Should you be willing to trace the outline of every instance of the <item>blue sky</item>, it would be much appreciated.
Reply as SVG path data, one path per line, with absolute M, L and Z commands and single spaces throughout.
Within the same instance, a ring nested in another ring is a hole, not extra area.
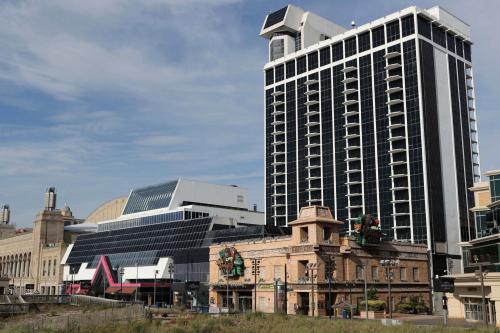
M 0 5 L 0 202 L 12 207 L 12 220 L 20 226 L 29 226 L 43 205 L 43 192 L 47 186 L 57 186 L 59 206 L 68 203 L 76 215 L 83 218 L 102 202 L 126 194 L 134 187 L 153 184 L 180 177 L 244 186 L 250 190 L 250 202 L 263 207 L 263 108 L 262 69 L 267 53 L 267 42 L 258 35 L 265 14 L 286 5 L 287 1 L 189 0 L 154 0 L 148 1 L 94 0 L 4 1 Z M 482 170 L 500 168 L 500 157 L 496 146 L 500 138 L 496 106 L 500 90 L 497 80 L 500 76 L 500 44 L 495 25 L 500 7 L 500 2 L 494 0 L 414 1 L 340 1 L 297 1 L 293 3 L 345 26 L 352 20 L 362 24 L 411 5 L 422 7 L 441 5 L 469 23 L 472 28 Z

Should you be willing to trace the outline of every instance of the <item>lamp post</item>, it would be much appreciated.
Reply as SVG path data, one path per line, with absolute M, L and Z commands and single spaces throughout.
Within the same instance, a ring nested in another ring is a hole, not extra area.
M 361 266 L 363 266 L 364 276 L 364 287 L 365 303 L 365 307 L 366 319 L 368 320 L 368 300 L 367 281 L 367 264 L 366 262 Z
M 172 307 L 173 303 L 172 291 L 173 283 L 173 281 L 174 265 L 171 261 L 168 266 L 168 271 L 170 279 L 170 289 L 169 293 L 170 301 L 169 299 L 170 305 L 170 307 Z
M 311 283 L 311 313 L 313 318 L 315 314 L 314 292 L 314 278 L 318 276 L 313 273 L 316 271 L 316 273 L 320 265 L 319 263 L 308 263 L 306 266 L 306 273 L 308 272 L 310 277 Z
M 355 285 L 355 282 L 353 281 L 346 280 L 348 281 L 345 281 L 346 288 L 349 288 L 349 304 L 352 305 L 352 289 Z
M 391 283 L 393 276 L 392 267 L 395 267 L 399 265 L 399 259 L 383 259 L 379 261 L 381 262 L 380 263 L 385 269 L 385 275 L 388 282 L 388 301 L 389 313 L 389 317 L 392 321 L 392 302 L 391 287 Z
M 159 272 L 158 270 L 154 270 L 154 285 L 153 302 L 153 303 L 156 308 L 156 279 L 157 275 Z

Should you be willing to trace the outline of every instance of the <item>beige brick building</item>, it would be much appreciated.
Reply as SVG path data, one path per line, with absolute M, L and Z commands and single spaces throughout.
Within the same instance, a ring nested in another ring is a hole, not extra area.
M 82 222 L 74 217 L 70 209 L 66 206 L 61 210 L 55 209 L 55 198 L 50 205 L 46 202 L 45 208 L 37 214 L 31 230 L 16 233 L 15 225 L 5 223 L 1 225 L 3 232 L 0 241 L 0 276 L 9 279 L 9 286 L 10 292 L 21 293 L 59 294 L 63 279 L 61 261 L 67 247 L 70 243 L 72 235 L 64 231 L 63 227 Z
M 406 243 L 384 242 L 376 246 L 359 246 L 352 237 L 339 237 L 339 226 L 343 223 L 334 220 L 328 208 L 314 206 L 301 209 L 299 219 L 290 223 L 292 234 L 281 238 L 259 239 L 218 244 L 210 246 L 210 288 L 209 301 L 212 309 L 227 307 L 229 293 L 229 305 L 240 311 L 247 311 L 256 307 L 256 311 L 269 312 L 286 312 L 290 314 L 307 314 L 322 315 L 327 314 L 329 290 L 328 275 L 329 262 L 334 262 L 331 299 L 332 305 L 347 302 L 355 306 L 364 299 L 365 273 L 368 289 L 376 288 L 378 298 L 388 303 L 388 287 L 384 268 L 380 263 L 380 259 L 399 258 L 399 265 L 392 268 L 392 305 L 407 301 L 414 296 L 424 299 L 425 303 L 429 305 L 429 282 L 427 252 L 425 246 Z M 237 252 L 235 264 L 241 259 L 242 265 L 240 275 L 236 274 L 227 278 L 219 268 L 222 251 Z M 256 274 L 253 268 L 253 259 L 260 260 Z M 312 272 L 306 269 L 313 263 L 318 269 Z M 285 294 L 285 282 L 288 290 Z M 314 275 L 312 283 L 310 278 Z

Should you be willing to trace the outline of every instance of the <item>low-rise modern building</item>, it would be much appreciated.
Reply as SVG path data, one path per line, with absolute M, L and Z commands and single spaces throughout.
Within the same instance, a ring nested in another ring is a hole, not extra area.
M 255 208 L 248 210 L 247 190 L 237 186 L 218 185 L 182 179 L 132 190 L 125 202 L 120 215 L 112 219 L 97 222 L 96 232 L 80 235 L 74 244 L 70 246 L 63 260 L 64 270 L 64 279 L 68 285 L 67 292 L 122 298 L 136 298 L 151 302 L 171 303 L 173 298 L 177 302 L 199 306 L 208 305 L 208 247 L 214 241 L 260 237 L 285 232 L 278 228 L 265 226 L 264 215 Z M 116 203 L 101 205 L 102 209 L 116 211 Z M 106 215 L 98 209 L 90 216 L 101 216 Z
M 471 321 L 482 321 L 485 313 L 489 323 L 500 327 L 500 313 L 495 309 L 500 306 L 500 170 L 485 172 L 489 181 L 477 183 L 469 190 L 474 193 L 475 205 L 471 210 L 475 217 L 476 231 L 475 238 L 467 242 L 459 243 L 462 252 L 463 262 L 463 271 L 453 271 L 453 267 L 449 267 L 450 275 L 454 280 L 454 292 L 447 294 L 450 317 L 461 318 Z M 486 311 L 483 310 L 479 264 L 483 265 L 484 291 Z
M 377 292 L 377 297 L 395 308 L 395 304 L 408 302 L 413 297 L 419 298 L 429 305 L 429 271 L 426 245 L 395 242 L 381 242 L 378 220 L 371 219 L 375 223 L 366 224 L 370 219 L 359 221 L 357 238 L 338 235 L 343 222 L 335 221 L 328 207 L 311 206 L 302 208 L 298 219 L 289 223 L 292 229 L 291 234 L 235 241 L 229 240 L 210 246 L 210 306 L 213 311 L 229 306 L 239 311 L 254 310 L 265 312 L 281 312 L 291 314 L 326 315 L 330 305 L 352 305 L 359 308 L 365 296 L 365 287 Z M 391 304 L 389 300 L 387 272 L 391 275 Z M 389 262 L 395 264 L 389 268 L 382 265 Z
M 56 209 L 56 192 L 54 188 L 49 188 L 45 194 L 45 208 L 38 213 L 31 229 L 16 229 L 16 225 L 10 224 L 10 210 L 7 205 L 3 206 L 0 239 L 0 275 L 9 280 L 9 293 L 37 293 L 54 295 L 59 293 L 63 278 L 61 260 L 73 235 L 69 232 L 65 231 L 65 227 L 81 223 L 83 220 L 76 219 L 67 205 L 62 209 Z

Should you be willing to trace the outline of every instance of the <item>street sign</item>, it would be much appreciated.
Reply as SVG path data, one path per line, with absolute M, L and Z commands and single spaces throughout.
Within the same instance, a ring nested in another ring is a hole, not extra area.
M 439 292 L 447 292 L 451 293 L 454 292 L 454 279 L 450 278 L 438 277 L 440 278 L 436 278 L 433 280 L 434 284 L 434 291 Z

